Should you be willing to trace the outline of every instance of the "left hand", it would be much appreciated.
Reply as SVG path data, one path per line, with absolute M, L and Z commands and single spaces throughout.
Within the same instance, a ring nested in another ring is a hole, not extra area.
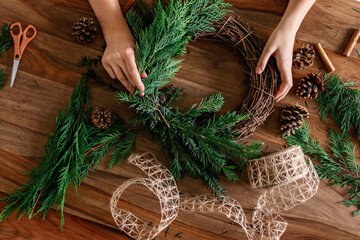
M 276 103 L 278 102 L 286 96 L 293 85 L 292 72 L 292 60 L 294 44 L 296 32 L 294 32 L 286 28 L 280 25 L 273 31 L 263 51 L 262 55 L 259 60 L 258 64 L 256 68 L 256 73 L 261 74 L 264 70 L 270 57 L 273 56 L 276 58 L 277 65 L 281 75 L 282 82 L 275 96 Z

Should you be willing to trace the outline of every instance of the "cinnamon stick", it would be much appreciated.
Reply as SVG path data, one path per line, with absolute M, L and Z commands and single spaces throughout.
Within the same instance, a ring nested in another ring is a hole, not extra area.
M 343 55 L 349 57 L 357 42 L 360 36 L 360 30 L 358 27 L 353 34 L 345 49 L 343 53 Z
M 320 43 L 318 43 L 317 45 L 316 43 L 316 48 L 327 69 L 330 73 L 334 71 L 335 69 L 335 68 L 331 62 L 329 58 L 322 47 Z

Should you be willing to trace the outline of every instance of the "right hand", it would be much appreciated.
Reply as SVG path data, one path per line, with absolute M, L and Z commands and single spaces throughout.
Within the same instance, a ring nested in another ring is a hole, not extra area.
M 143 83 L 140 77 L 147 77 L 145 72 L 140 76 L 138 68 L 136 63 L 135 52 L 135 45 L 133 37 L 129 29 L 129 31 L 124 32 L 117 34 L 116 33 L 112 34 L 111 39 L 107 39 L 107 45 L 104 54 L 102 58 L 102 63 L 104 67 L 112 79 L 118 79 L 131 94 L 134 89 L 134 85 L 140 92 L 139 96 L 144 96 L 144 92 L 145 88 Z

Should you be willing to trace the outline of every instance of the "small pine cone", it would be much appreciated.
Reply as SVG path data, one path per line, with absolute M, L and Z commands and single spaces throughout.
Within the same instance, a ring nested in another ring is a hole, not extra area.
M 95 127 L 102 129 L 106 129 L 111 126 L 114 122 L 114 116 L 112 113 L 110 108 L 101 106 L 103 107 L 95 107 L 95 108 L 92 112 L 92 117 L 91 115 L 92 123 L 93 123 Z
M 298 49 L 294 51 L 293 60 L 293 66 L 298 69 L 303 70 L 307 68 L 312 66 L 314 62 L 315 56 L 315 52 L 314 48 L 311 44 L 307 43 L 303 43 L 302 46 L 302 48 L 298 48 Z
M 307 75 L 307 76 L 300 80 L 298 88 L 296 93 L 300 98 L 311 99 L 316 99 L 318 95 L 318 93 L 324 91 L 323 80 L 321 76 L 317 74 L 311 73 Z
M 76 39 L 81 42 L 91 42 L 95 38 L 97 29 L 97 26 L 94 25 L 94 20 L 91 18 L 89 18 L 83 17 L 76 22 L 75 21 L 72 27 L 73 32 L 72 33 L 75 39 Z
M 297 103 L 295 104 L 289 104 L 285 106 L 282 110 L 281 117 L 281 128 L 280 128 L 283 133 L 284 136 L 290 136 L 290 134 L 295 134 L 295 130 L 302 127 L 303 125 L 303 118 L 308 118 L 309 114 L 308 110 L 304 107 Z

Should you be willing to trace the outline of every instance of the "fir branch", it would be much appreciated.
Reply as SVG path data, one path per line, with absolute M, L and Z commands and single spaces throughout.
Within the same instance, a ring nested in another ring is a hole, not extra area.
M 354 146 L 350 141 L 350 137 L 345 133 L 341 134 L 334 130 L 329 130 L 328 138 L 329 140 L 329 148 L 331 149 L 333 157 L 327 154 L 325 150 L 321 147 L 320 143 L 315 141 L 311 136 L 306 122 L 303 127 L 297 130 L 296 133 L 285 138 L 289 145 L 293 146 L 296 145 L 300 145 L 305 153 L 320 161 L 320 165 L 316 166 L 316 169 L 320 177 L 328 179 L 333 186 L 348 187 L 348 193 L 349 199 L 341 202 L 347 206 L 354 206 L 358 208 L 353 215 L 356 216 L 360 213 L 360 165 L 355 161 Z
M 317 102 L 321 117 L 326 120 L 328 114 L 331 114 L 332 117 L 344 132 L 348 132 L 353 125 L 358 131 L 358 137 L 360 140 L 360 94 L 359 90 L 350 88 L 356 86 L 357 83 L 352 81 L 344 82 L 339 75 L 330 76 L 329 74 L 325 74 L 324 85 L 325 90 L 318 95 Z

